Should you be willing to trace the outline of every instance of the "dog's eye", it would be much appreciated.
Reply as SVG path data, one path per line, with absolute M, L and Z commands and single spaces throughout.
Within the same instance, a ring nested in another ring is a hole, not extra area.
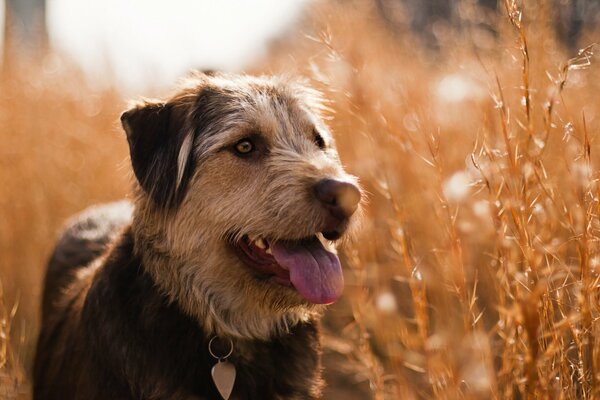
M 325 142 L 322 136 L 316 131 L 314 131 L 314 143 L 322 150 L 324 150 L 326 146 Z
M 254 145 L 252 141 L 248 139 L 243 139 L 241 140 L 235 144 L 234 149 L 235 147 L 235 151 L 238 155 L 242 155 L 244 156 L 250 154 L 253 150 L 254 152 Z

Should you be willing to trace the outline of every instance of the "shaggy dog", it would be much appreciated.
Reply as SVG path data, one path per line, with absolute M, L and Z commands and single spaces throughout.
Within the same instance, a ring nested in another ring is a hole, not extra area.
M 167 101 L 142 101 L 120 117 L 129 143 L 131 162 L 136 181 L 134 206 L 124 202 L 93 208 L 76 217 L 65 229 L 49 262 L 44 289 L 42 326 L 34 367 L 34 400 L 198 399 L 318 399 L 321 389 L 318 321 L 324 305 L 334 302 L 343 290 L 343 274 L 333 246 L 354 224 L 361 197 L 355 178 L 343 171 L 331 136 L 319 115 L 323 108 L 318 93 L 301 85 L 274 78 L 198 73 Z

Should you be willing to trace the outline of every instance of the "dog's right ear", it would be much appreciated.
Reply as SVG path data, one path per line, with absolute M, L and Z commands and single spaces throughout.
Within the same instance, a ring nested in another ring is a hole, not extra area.
M 176 207 L 184 196 L 188 181 L 193 170 L 193 156 L 192 151 L 194 136 L 194 131 L 188 127 L 187 118 L 187 105 L 156 101 L 147 101 L 133 107 L 121 115 L 121 123 L 126 133 L 129 145 L 131 161 L 134 173 L 141 187 L 159 207 L 172 208 Z

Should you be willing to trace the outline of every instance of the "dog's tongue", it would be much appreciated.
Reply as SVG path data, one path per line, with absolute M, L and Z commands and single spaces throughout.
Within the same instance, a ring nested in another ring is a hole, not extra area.
M 335 254 L 326 250 L 316 236 L 315 236 L 314 239 L 298 242 L 271 243 L 273 257 L 281 266 L 289 270 L 291 282 L 299 293 L 307 300 L 315 304 L 331 304 L 341 296 L 344 284 L 343 276 L 339 259 Z

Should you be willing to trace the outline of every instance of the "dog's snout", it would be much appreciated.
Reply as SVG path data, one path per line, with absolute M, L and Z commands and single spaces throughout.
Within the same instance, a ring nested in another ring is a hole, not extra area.
M 340 219 L 344 219 L 350 217 L 356 210 L 360 201 L 361 197 L 360 191 L 354 184 L 330 179 L 325 179 L 318 182 L 314 187 L 315 195 L 325 208 L 329 210 L 333 216 Z

